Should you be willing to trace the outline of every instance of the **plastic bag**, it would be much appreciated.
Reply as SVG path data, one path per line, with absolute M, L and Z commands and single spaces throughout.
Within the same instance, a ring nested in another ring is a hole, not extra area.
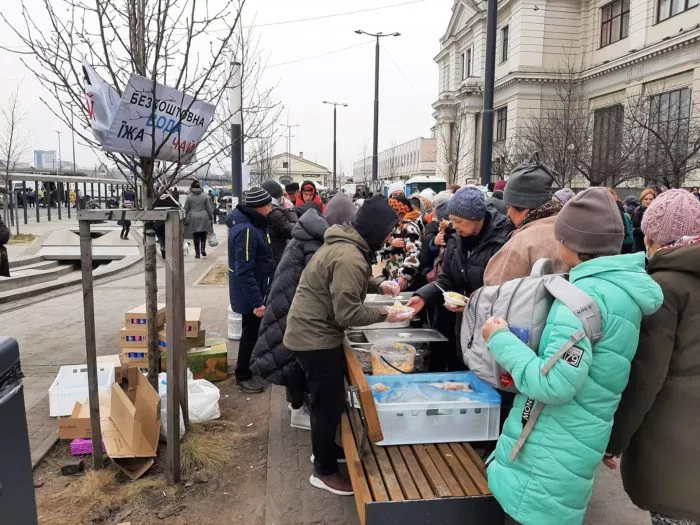
M 160 424 L 161 428 L 160 437 L 161 441 L 167 441 L 167 375 L 164 371 L 158 374 L 158 389 L 161 402 L 161 413 Z M 180 440 L 182 440 L 185 434 L 185 425 L 184 416 L 181 406 L 180 409 Z
M 206 380 L 201 379 L 197 380 L 192 379 L 191 371 L 188 370 L 188 393 L 189 421 L 192 423 L 201 423 L 220 418 L 219 404 L 220 394 L 218 387 Z
M 219 244 L 218 238 L 214 232 L 213 232 L 209 235 L 208 240 L 208 245 L 213 248 L 217 247 Z

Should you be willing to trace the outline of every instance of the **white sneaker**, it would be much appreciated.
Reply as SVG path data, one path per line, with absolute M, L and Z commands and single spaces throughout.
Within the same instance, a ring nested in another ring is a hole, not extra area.
M 341 496 L 353 496 L 353 491 L 350 479 L 340 473 L 336 473 L 328 476 L 322 476 L 318 475 L 314 472 L 309 479 L 311 485 L 315 487 L 332 493 Z
M 311 428 L 309 407 L 305 404 L 298 409 L 290 408 L 291 412 L 291 427 L 304 430 L 310 430 Z

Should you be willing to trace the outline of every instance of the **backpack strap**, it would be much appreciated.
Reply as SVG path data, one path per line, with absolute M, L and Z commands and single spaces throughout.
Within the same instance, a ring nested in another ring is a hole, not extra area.
M 592 344 L 597 343 L 602 337 L 602 317 L 597 303 L 585 292 L 561 276 L 558 276 L 545 282 L 545 287 L 553 297 L 561 302 L 574 313 L 581 322 L 586 335 Z
M 554 274 L 554 268 L 553 264 L 551 260 L 546 258 L 540 258 L 533 264 L 531 272 L 529 277 L 542 277 L 542 276 Z

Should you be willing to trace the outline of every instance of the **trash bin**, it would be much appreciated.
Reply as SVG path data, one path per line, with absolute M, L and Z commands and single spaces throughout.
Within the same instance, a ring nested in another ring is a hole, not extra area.
M 19 358 L 19 348 L 16 340 L 6 337 L 0 337 L 0 517 L 0 522 L 10 524 L 37 525 L 35 494 L 22 383 L 22 377 Z

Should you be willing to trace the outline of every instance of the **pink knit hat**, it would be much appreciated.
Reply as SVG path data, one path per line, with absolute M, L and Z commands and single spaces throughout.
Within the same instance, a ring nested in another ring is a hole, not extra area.
M 682 237 L 700 234 L 700 202 L 694 195 L 687 191 L 678 189 L 672 189 L 662 193 L 653 201 L 644 214 L 641 225 L 642 230 L 645 236 L 663 246 L 670 244 Z

